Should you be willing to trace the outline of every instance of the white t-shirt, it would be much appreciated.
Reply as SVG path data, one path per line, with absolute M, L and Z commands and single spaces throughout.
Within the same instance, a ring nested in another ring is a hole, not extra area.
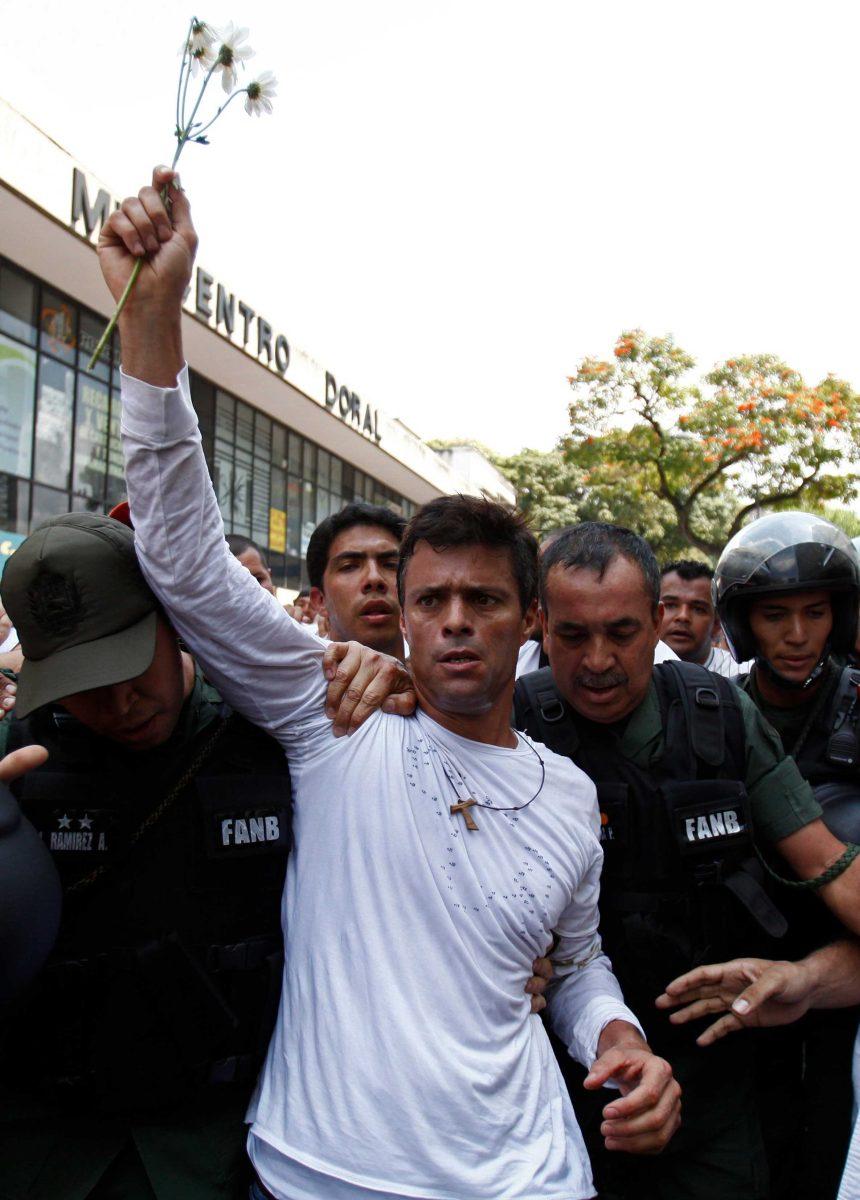
M 367 1190 L 439 1200 L 579 1200 L 593 1195 L 589 1163 L 563 1081 L 542 1024 L 523 990 L 534 959 L 559 935 L 549 1015 L 574 1057 L 590 1065 L 603 1027 L 614 1018 L 637 1023 L 624 1004 L 597 935 L 597 900 L 602 857 L 594 786 L 570 761 L 520 737 L 514 749 L 485 745 L 451 734 L 423 713 L 407 719 L 377 713 L 351 738 L 334 739 L 323 711 L 322 644 L 298 626 L 227 550 L 183 371 L 178 389 L 163 391 L 123 377 L 123 433 L 128 488 L 141 565 L 176 627 L 228 703 L 273 734 L 288 751 L 294 792 L 294 840 L 281 908 L 286 961 L 279 1015 L 251 1111 L 251 1152 L 263 1183 L 279 1198 L 300 1194 L 309 1169 L 335 1178 L 344 1197 Z M 486 807 L 471 810 L 480 829 L 471 833 L 449 805 L 471 795 Z
M 737 662 L 729 652 L 719 647 L 712 647 L 709 657 L 703 665 L 709 670 L 724 677 L 731 678 L 748 671 L 752 665 L 752 661 L 742 664 Z
M 19 637 L 15 628 L 11 627 L 8 633 L 0 646 L 0 654 L 6 653 L 14 649 L 19 645 L 20 641 Z
M 530 638 L 519 649 L 516 670 L 516 679 L 523 675 L 538 670 L 541 650 L 541 643 Z

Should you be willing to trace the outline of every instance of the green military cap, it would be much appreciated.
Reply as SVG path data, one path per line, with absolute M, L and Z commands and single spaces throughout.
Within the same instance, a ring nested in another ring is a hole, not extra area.
M 152 664 L 155 648 L 158 602 L 143 577 L 136 557 L 133 530 L 109 517 L 76 511 L 48 520 L 29 536 L 7 562 L 0 587 L 3 604 L 18 633 L 25 661 L 20 672 L 15 713 L 22 718 L 42 705 L 85 690 L 114 684 L 140 675 Z

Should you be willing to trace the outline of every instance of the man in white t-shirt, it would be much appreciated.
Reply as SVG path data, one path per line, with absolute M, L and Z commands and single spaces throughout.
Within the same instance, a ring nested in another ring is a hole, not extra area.
M 666 565 L 661 572 L 661 601 L 664 611 L 660 632 L 661 639 L 684 661 L 697 663 L 709 670 L 726 677 L 736 676 L 745 669 L 735 661 L 729 652 L 713 645 L 712 639 L 718 620 L 711 592 L 712 568 L 705 563 L 692 560 L 677 560 Z
M 181 346 L 181 305 L 197 245 L 187 201 L 162 168 L 138 198 L 127 200 L 103 227 L 99 245 L 101 267 L 114 296 L 122 294 L 137 256 L 147 257 L 119 327 L 123 349 L 123 446 L 140 564 L 177 628 L 224 697 L 278 739 L 289 753 L 294 795 L 294 840 L 282 905 L 286 963 L 279 1015 L 251 1113 L 250 1151 L 264 1194 L 281 1200 L 431 1197 L 437 1200 L 581 1200 L 594 1194 L 587 1157 L 547 1036 L 521 988 L 533 959 L 556 937 L 550 1017 L 572 1054 L 590 1068 L 588 1087 L 615 1080 L 623 1094 L 606 1105 L 605 1136 L 609 1149 L 650 1152 L 664 1146 L 679 1122 L 679 1091 L 668 1064 L 652 1055 L 600 949 L 596 904 L 602 858 L 594 787 L 572 764 L 509 729 L 516 654 L 535 609 L 535 542 L 518 518 L 488 501 L 447 496 L 424 508 L 404 542 L 398 585 L 420 707 L 412 719 L 375 715 L 350 739 L 333 737 L 318 669 L 323 646 L 294 623 L 229 553 L 204 459 Z M 159 196 L 169 187 L 171 217 Z

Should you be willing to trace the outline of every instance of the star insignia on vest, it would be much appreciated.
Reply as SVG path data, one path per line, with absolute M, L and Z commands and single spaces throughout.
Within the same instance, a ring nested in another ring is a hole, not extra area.
M 72 632 L 79 623 L 83 615 L 83 608 L 77 588 L 72 581 L 61 575 L 45 571 L 40 574 L 29 590 L 28 595 L 32 616 L 42 629 L 51 634 L 61 636 Z

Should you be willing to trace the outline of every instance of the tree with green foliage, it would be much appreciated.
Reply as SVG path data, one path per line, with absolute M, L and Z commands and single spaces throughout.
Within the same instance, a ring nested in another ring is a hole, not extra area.
M 533 449 L 525 449 L 516 455 L 505 457 L 493 456 L 494 464 L 516 488 L 517 506 L 524 515 L 535 533 L 539 536 L 581 519 L 578 505 L 581 489 L 582 471 L 567 461 L 560 451 L 541 452 Z
M 540 535 L 580 519 L 577 504 L 582 473 L 566 461 L 561 451 L 557 450 L 546 453 L 527 448 L 512 456 L 500 455 L 481 442 L 474 439 L 433 439 L 427 443 L 435 450 L 440 451 L 456 446 L 471 446 L 491 462 L 515 486 L 518 509 L 524 514 L 535 533 Z
M 830 376 L 815 386 L 806 385 L 799 373 L 771 354 L 752 355 L 726 360 L 704 377 L 703 386 L 687 381 L 695 360 L 669 337 L 648 337 L 641 329 L 621 333 L 610 361 L 586 357 L 569 380 L 575 398 L 569 404 L 570 432 L 561 445 L 566 464 L 580 472 L 579 519 L 593 507 L 605 507 L 612 520 L 629 523 L 664 552 L 691 547 L 714 557 L 751 514 L 771 507 L 817 507 L 834 500 L 844 502 L 856 498 L 860 481 L 860 398 L 846 382 Z

